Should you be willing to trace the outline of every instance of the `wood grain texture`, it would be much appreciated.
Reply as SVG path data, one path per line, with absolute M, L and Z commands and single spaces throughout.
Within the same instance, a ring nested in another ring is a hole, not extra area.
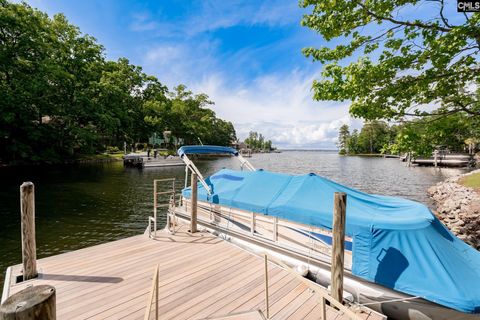
M 333 298 L 340 302 L 343 302 L 343 285 L 344 263 L 344 252 L 345 234 L 346 212 L 346 205 L 347 197 L 345 193 L 335 192 L 334 197 L 333 227 L 332 255 L 331 276 L 331 294 Z
M 188 233 L 189 225 L 179 225 L 175 236 L 159 230 L 156 239 L 151 239 L 146 235 L 141 235 L 38 260 L 38 264 L 41 272 L 39 277 L 28 281 L 12 285 L 10 292 L 14 294 L 29 285 L 49 284 L 56 287 L 57 317 L 61 319 L 144 319 L 153 279 L 152 272 L 158 263 L 159 269 L 158 288 L 158 299 L 154 298 L 158 303 L 159 319 L 194 319 L 217 318 L 234 319 L 252 311 L 261 310 L 265 315 L 265 260 L 212 235 L 204 232 Z M 276 264 L 269 262 L 267 266 L 268 270 L 270 319 L 288 319 L 319 318 L 318 300 L 308 285 Z M 339 315 L 331 306 L 326 306 L 328 315 Z M 21 269 L 21 265 L 12 268 L 14 276 L 18 275 Z M 149 318 L 154 319 L 155 300 Z
M 40 285 L 38 286 L 31 286 L 24 289 L 9 297 L 0 307 L 0 320 L 56 320 L 56 291 L 54 287 L 50 285 Z
M 31 182 L 24 182 L 20 187 L 20 197 L 21 219 L 22 254 L 23 274 L 23 279 L 28 280 L 37 277 L 36 254 L 35 225 L 35 209 L 34 188 L 34 184 Z

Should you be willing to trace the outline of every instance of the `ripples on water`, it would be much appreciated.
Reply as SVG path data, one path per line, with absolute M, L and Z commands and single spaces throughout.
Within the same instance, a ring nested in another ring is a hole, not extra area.
M 0 283 L 2 282 L 6 266 L 21 263 L 21 251 L 19 197 L 19 187 L 23 181 L 33 181 L 36 189 L 36 216 L 37 254 L 39 258 L 122 238 L 141 233 L 145 230 L 148 216 L 152 214 L 152 205 L 153 179 L 176 177 L 182 186 L 184 181 L 184 168 L 173 168 L 125 169 L 121 162 L 107 164 L 6 168 L 0 168 Z M 364 157 L 342 157 L 332 152 L 291 151 L 278 154 L 256 154 L 248 160 L 257 168 L 289 173 L 300 174 L 312 172 L 365 192 L 371 193 L 400 196 L 429 204 L 426 188 L 448 177 L 461 173 L 463 169 L 437 169 L 430 167 L 407 167 L 397 159 L 370 158 Z M 198 168 L 207 176 L 224 167 L 231 168 L 239 168 L 236 159 L 223 158 L 215 160 L 197 161 Z

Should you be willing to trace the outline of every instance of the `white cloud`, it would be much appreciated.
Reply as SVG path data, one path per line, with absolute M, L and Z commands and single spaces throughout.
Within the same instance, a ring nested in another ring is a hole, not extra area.
M 155 21 L 151 18 L 150 14 L 146 13 L 137 13 L 132 16 L 132 20 L 133 20 L 130 26 L 131 30 L 136 31 L 148 31 L 157 29 L 159 27 L 159 23 Z
M 182 58 L 185 48 L 182 48 L 182 46 L 164 45 L 166 46 L 157 46 L 147 51 L 145 55 L 145 59 L 147 63 L 154 63 L 158 65 L 167 65 L 173 62 Z
M 355 128 L 360 128 L 360 121 L 350 118 L 348 111 L 349 103 L 342 103 L 320 102 L 313 101 L 310 89 L 312 81 L 316 73 L 306 74 L 298 71 L 294 71 L 289 74 L 272 74 L 260 77 L 250 83 L 235 85 L 226 82 L 220 73 L 207 77 L 192 85 L 194 91 L 207 93 L 216 104 L 213 108 L 219 116 L 234 123 L 239 138 L 243 139 L 247 136 L 249 131 L 257 131 L 261 133 L 281 148 L 334 148 L 340 126 L 345 123 Z
M 340 126 L 346 122 L 354 128 L 360 128 L 360 121 L 351 119 L 348 114 L 349 102 L 339 103 L 335 102 L 313 101 L 311 89 L 312 82 L 319 74 L 319 69 L 307 72 L 296 70 L 286 73 L 274 73 L 262 75 L 247 81 L 240 81 L 232 71 L 236 66 L 225 67 L 228 61 L 217 61 L 212 50 L 213 45 L 198 43 L 195 50 L 185 45 L 173 45 L 157 46 L 145 52 L 144 65 L 149 68 L 171 87 L 184 82 L 191 90 L 208 94 L 216 104 L 212 107 L 218 116 L 233 123 L 240 139 L 246 138 L 249 131 L 259 131 L 280 148 L 334 148 Z
M 152 46 L 143 50 L 143 57 L 141 63 L 147 73 L 154 74 L 158 76 L 160 80 L 170 87 L 175 86 L 181 83 L 188 84 L 203 74 L 207 74 L 218 68 L 216 59 L 214 56 L 216 51 L 217 45 L 216 41 L 205 40 L 192 43 L 170 43 L 166 42 Z
M 209 31 L 240 25 L 256 25 L 281 26 L 299 21 L 301 12 L 296 2 L 277 0 L 260 5 L 254 2 L 225 1 L 203 1 L 193 15 L 155 32 L 163 40 L 145 48 L 141 48 L 143 59 L 142 63 L 147 73 L 156 74 L 169 88 L 184 82 L 192 91 L 206 93 L 216 104 L 212 107 L 219 117 L 233 122 L 239 138 L 244 139 L 251 130 L 258 131 L 282 148 L 334 148 L 340 125 L 347 123 L 358 129 L 360 121 L 351 119 L 348 114 L 349 101 L 342 103 L 313 101 L 311 87 L 313 80 L 319 76 L 321 65 L 313 65 L 307 70 L 295 69 L 289 72 L 275 72 L 265 73 L 259 64 L 266 54 L 270 56 L 276 48 L 284 46 L 291 47 L 291 38 L 261 46 L 253 44 L 239 49 L 235 52 L 220 52 L 220 43 L 208 36 Z M 138 15 L 132 26 L 140 30 L 159 29 L 161 21 L 154 21 L 149 15 Z M 172 34 L 183 35 L 174 41 Z

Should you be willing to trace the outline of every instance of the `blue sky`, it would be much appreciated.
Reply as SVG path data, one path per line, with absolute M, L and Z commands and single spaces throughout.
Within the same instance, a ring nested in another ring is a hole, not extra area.
M 339 126 L 346 122 L 358 128 L 360 121 L 348 117 L 348 103 L 318 102 L 312 100 L 311 85 L 313 79 L 318 78 L 321 67 L 320 63 L 313 63 L 301 54 L 301 48 L 308 46 L 319 46 L 324 44 L 322 38 L 309 29 L 300 26 L 300 20 L 305 9 L 299 8 L 296 0 L 254 1 L 165 1 L 101 0 L 64 1 L 30 0 L 29 4 L 49 14 L 64 13 L 70 22 L 80 27 L 81 31 L 95 37 L 105 47 L 107 58 L 114 59 L 125 57 L 135 64 L 142 66 L 147 73 L 154 75 L 171 88 L 180 83 L 186 84 L 192 91 L 207 93 L 216 104 L 213 108 L 220 117 L 233 122 L 240 138 L 245 138 L 250 130 L 260 131 L 281 148 L 334 148 Z

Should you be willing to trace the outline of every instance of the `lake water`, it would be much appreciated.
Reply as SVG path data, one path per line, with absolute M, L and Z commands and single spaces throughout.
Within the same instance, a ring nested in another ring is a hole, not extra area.
M 152 214 L 153 179 L 176 177 L 179 181 L 179 188 L 184 182 L 184 168 L 151 168 L 143 170 L 124 168 L 121 162 L 104 164 L 18 167 L 14 168 L 0 168 L 0 284 L 2 284 L 6 266 L 21 263 L 21 246 L 19 200 L 19 187 L 23 181 L 31 181 L 35 183 L 37 252 L 39 258 L 77 249 L 142 233 L 146 228 L 148 216 Z M 426 191 L 428 187 L 450 176 L 464 172 L 464 169 L 437 169 L 429 167 L 407 167 L 397 159 L 357 157 L 342 157 L 333 152 L 297 151 L 289 151 L 277 154 L 254 154 L 250 161 L 256 168 L 299 174 L 313 172 L 354 188 L 371 193 L 399 196 L 430 204 Z M 238 168 L 236 159 L 221 158 L 214 160 L 205 160 L 197 162 L 199 168 L 206 176 L 224 167 Z

